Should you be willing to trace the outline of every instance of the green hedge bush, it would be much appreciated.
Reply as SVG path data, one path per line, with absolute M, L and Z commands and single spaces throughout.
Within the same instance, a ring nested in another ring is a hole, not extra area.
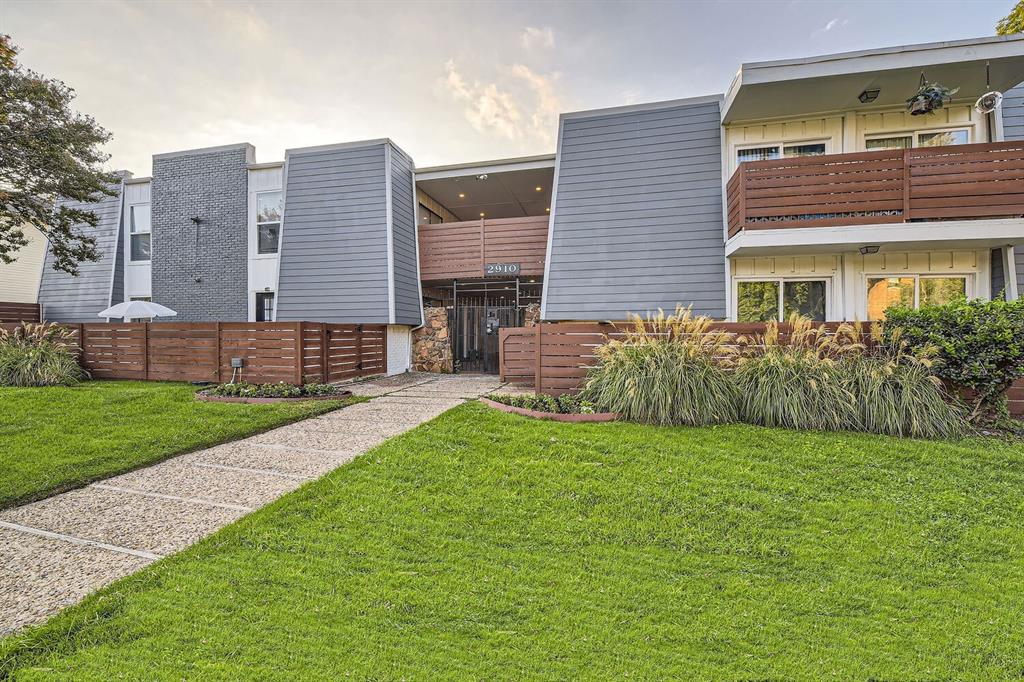
M 343 398 L 348 392 L 330 384 L 311 383 L 300 386 L 284 383 L 253 384 L 244 382 L 221 384 L 206 390 L 209 395 L 224 397 L 277 398 L 294 398 L 328 396 L 336 395 Z
M 886 313 L 883 337 L 887 345 L 905 342 L 915 354 L 932 347 L 937 358 L 936 375 L 958 391 L 968 390 L 973 393 L 971 419 L 977 420 L 998 409 L 1003 400 L 1003 394 L 1015 380 L 1024 376 L 1024 298 L 1011 302 L 1002 300 L 988 301 L 961 301 L 941 306 L 924 306 L 917 310 L 901 307 L 890 308 Z
M 546 395 L 527 394 L 523 395 L 492 394 L 485 396 L 491 400 L 506 405 L 535 411 L 559 414 L 593 414 L 596 410 L 592 403 L 576 395 L 567 394 L 557 397 Z
M 88 373 L 80 366 L 74 351 L 75 344 L 73 332 L 51 323 L 37 324 L 26 323 L 11 330 L 0 329 L 0 385 L 20 387 L 45 386 L 66 386 L 73 385 L 89 377 Z

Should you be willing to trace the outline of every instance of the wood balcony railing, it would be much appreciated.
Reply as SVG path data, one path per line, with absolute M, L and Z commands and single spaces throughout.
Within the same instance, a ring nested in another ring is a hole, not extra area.
M 895 223 L 926 220 L 1011 217 L 1024 215 L 1024 142 L 1003 142 L 829 155 L 742 163 L 727 184 L 729 237 L 746 230 Z
M 419 225 L 419 244 L 420 272 L 422 281 L 486 277 L 485 264 L 518 264 L 522 276 L 542 276 L 544 272 L 548 227 L 548 216 L 532 216 L 517 218 L 494 219 Z

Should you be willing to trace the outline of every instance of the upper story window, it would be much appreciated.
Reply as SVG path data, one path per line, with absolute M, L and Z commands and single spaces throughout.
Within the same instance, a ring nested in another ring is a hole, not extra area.
M 945 146 L 963 144 L 969 144 L 970 138 L 968 129 L 956 129 L 954 130 L 930 131 L 916 131 L 904 133 L 874 136 L 865 139 L 865 148 L 869 151 L 901 149 L 920 147 Z
M 257 206 L 256 224 L 257 232 L 257 253 L 262 254 L 278 254 L 282 209 L 282 191 L 277 191 L 257 193 Z
M 777 144 L 746 148 L 737 149 L 737 162 L 757 161 L 824 155 L 826 148 L 825 142 L 805 142 L 807 143 Z
M 131 205 L 129 210 L 130 260 L 134 262 L 151 260 L 151 209 L 149 204 Z

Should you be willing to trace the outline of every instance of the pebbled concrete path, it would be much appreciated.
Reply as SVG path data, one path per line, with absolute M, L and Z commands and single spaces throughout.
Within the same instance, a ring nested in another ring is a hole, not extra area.
M 244 439 L 172 458 L 158 464 L 0 513 L 0 636 L 40 621 L 116 579 L 139 570 L 155 560 L 181 550 L 252 511 L 346 463 L 375 446 L 443 413 L 461 402 L 495 390 L 500 385 L 495 376 L 412 374 L 354 384 L 350 390 L 373 400 Z

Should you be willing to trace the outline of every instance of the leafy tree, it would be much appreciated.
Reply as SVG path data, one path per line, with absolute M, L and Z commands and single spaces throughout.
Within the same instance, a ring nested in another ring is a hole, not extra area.
M 1019 0 L 1009 14 L 998 22 L 996 29 L 998 35 L 1009 35 L 1024 32 L 1024 0 Z
M 19 65 L 16 58 L 18 50 L 7 35 L 0 35 L 0 262 L 13 263 L 19 249 L 28 244 L 22 228 L 26 223 L 34 226 L 48 239 L 54 269 L 77 275 L 79 262 L 99 260 L 95 240 L 75 227 L 81 225 L 96 226 L 99 218 L 92 212 L 58 204 L 57 197 L 86 203 L 96 201 L 104 195 L 116 195 L 112 185 L 120 180 L 117 175 L 103 171 L 101 166 L 110 157 L 99 149 L 112 136 L 90 117 L 71 110 L 71 104 L 76 92 L 61 81 L 44 77 Z

